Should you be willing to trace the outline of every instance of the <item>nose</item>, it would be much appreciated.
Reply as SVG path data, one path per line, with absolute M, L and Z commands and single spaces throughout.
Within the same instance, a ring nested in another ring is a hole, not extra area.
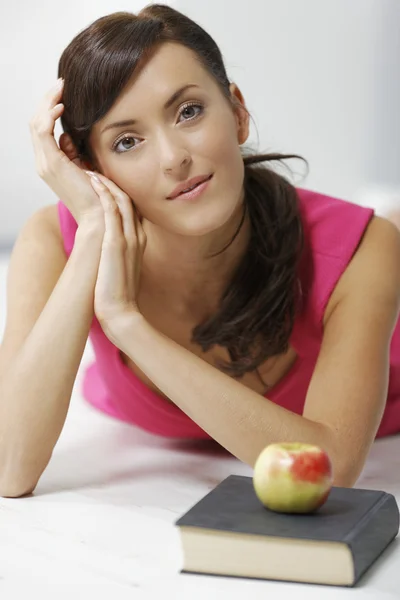
M 169 136 L 164 135 L 160 141 L 160 166 L 163 172 L 167 174 L 178 174 L 189 167 L 192 161 L 191 155 L 185 146 L 182 139 L 178 136 L 169 135 Z

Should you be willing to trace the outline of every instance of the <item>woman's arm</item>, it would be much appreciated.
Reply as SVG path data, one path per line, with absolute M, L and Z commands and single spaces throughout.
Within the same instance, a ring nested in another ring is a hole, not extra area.
M 336 485 L 350 486 L 354 484 L 362 468 L 380 422 L 387 394 L 390 339 L 399 313 L 400 285 L 400 236 L 395 227 L 384 219 L 375 218 L 370 225 L 357 252 L 338 285 L 334 303 L 330 304 L 321 351 L 308 392 L 303 417 L 295 414 L 273 403 L 210 365 L 156 330 L 138 313 L 129 313 L 121 317 L 115 342 L 162 391 L 193 420 L 223 446 L 240 459 L 252 466 L 261 451 L 267 444 L 286 441 L 307 442 L 319 445 L 327 450 L 333 462 Z
M 32 491 L 49 461 L 65 421 L 72 389 L 88 335 L 93 316 L 93 299 L 103 232 L 102 228 L 90 223 L 79 227 L 74 248 L 67 263 L 58 226 L 56 208 L 52 206 L 41 210 L 32 217 L 23 229 L 14 248 L 9 268 L 7 297 L 8 311 L 5 332 L 0 351 L 0 496 L 19 496 Z
M 303 414 L 306 417 L 329 427 L 336 445 L 337 469 L 347 481 L 355 482 L 362 469 L 379 426 L 386 404 L 389 378 L 390 344 L 393 332 L 399 317 L 400 301 L 400 234 L 396 227 L 386 219 L 374 217 L 357 252 L 336 287 L 335 300 L 327 309 L 323 342 L 317 364 L 309 387 Z

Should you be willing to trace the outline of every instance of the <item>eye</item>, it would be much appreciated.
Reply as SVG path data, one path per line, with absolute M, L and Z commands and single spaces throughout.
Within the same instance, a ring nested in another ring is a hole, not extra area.
M 192 120 L 196 118 L 202 114 L 204 110 L 204 108 L 201 104 L 197 103 L 188 103 L 181 108 L 180 112 L 180 116 L 184 116 L 184 121 L 187 121 Z M 196 111 L 197 108 L 197 113 Z
M 115 141 L 112 147 L 112 150 L 117 153 L 123 153 L 128 151 L 137 146 L 137 144 L 133 144 L 132 141 L 134 141 L 138 139 L 133 136 L 124 134 L 125 135 L 121 137 Z M 128 143 L 125 145 L 126 141 Z

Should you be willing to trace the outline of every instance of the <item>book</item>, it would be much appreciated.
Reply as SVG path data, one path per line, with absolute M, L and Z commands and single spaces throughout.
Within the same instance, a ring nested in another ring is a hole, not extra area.
M 332 487 L 326 503 L 315 512 L 308 514 L 291 514 L 274 512 L 264 507 L 256 496 L 251 477 L 232 475 L 225 479 L 175 522 L 180 535 L 184 560 L 181 572 L 244 577 L 341 586 L 354 586 L 396 536 L 399 530 L 399 510 L 394 496 L 386 492 L 353 488 Z

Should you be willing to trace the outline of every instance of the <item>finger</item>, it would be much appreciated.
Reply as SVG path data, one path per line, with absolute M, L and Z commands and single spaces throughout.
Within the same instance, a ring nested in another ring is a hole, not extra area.
M 96 175 L 104 185 L 106 185 L 115 198 L 119 198 L 124 196 L 127 198 L 129 198 L 129 196 L 111 180 L 109 179 L 105 176 L 100 173 L 91 171 L 86 172 L 90 175 Z
M 138 211 L 135 209 L 133 210 L 134 216 L 133 220 L 137 242 L 135 252 L 131 254 L 132 258 L 132 265 L 131 269 L 132 277 L 130 284 L 132 289 L 131 298 L 136 298 L 138 288 L 139 289 L 141 273 L 141 269 L 143 262 L 143 257 L 147 242 L 147 238 L 145 233 L 143 227 Z
M 136 244 L 136 232 L 134 222 L 134 214 L 135 212 L 133 203 L 129 196 L 124 192 L 112 181 L 100 174 L 96 173 L 96 175 L 100 180 L 109 190 L 117 202 L 121 215 L 124 235 L 128 244 L 132 245 L 132 243 Z
M 61 101 L 63 86 L 63 81 L 59 80 L 56 85 L 50 89 L 39 104 L 37 111 L 31 120 L 31 124 L 33 131 L 44 130 L 48 133 L 51 127 L 55 127 L 53 122 L 55 115 L 62 111 L 61 107 L 64 107 Z
M 46 168 L 49 157 L 62 155 L 62 152 L 59 148 L 54 138 L 54 129 L 56 120 L 60 117 L 64 109 L 64 105 L 59 102 L 62 91 L 62 86 L 54 86 L 46 95 L 41 103 L 37 112 L 32 119 L 30 123 L 30 127 L 37 166 L 39 173 Z
M 111 192 L 117 203 L 121 214 L 123 230 L 127 243 L 130 248 L 136 246 L 138 240 L 136 222 L 138 218 L 137 210 L 131 198 L 124 192 L 112 181 L 106 177 L 96 172 L 95 174 L 100 180 L 109 190 Z M 88 171 L 89 176 L 92 172 Z
M 100 174 L 96 174 L 97 176 L 112 194 L 118 206 L 121 218 L 122 230 L 126 244 L 125 260 L 126 268 L 127 285 L 129 298 L 133 298 L 135 291 L 135 263 L 138 257 L 138 241 L 136 221 L 137 217 L 132 201 L 127 194 L 120 189 L 115 183 Z
M 106 177 L 98 172 L 94 173 L 91 171 L 85 171 L 90 175 L 95 174 L 109 189 L 119 204 L 123 205 L 124 214 L 127 218 L 127 223 L 131 224 L 134 220 L 134 218 L 136 215 L 141 223 L 142 217 L 139 212 L 132 199 L 111 180 Z
M 133 206 L 133 212 L 134 216 L 133 220 L 135 231 L 137 242 L 138 249 L 137 251 L 139 256 L 143 256 L 147 241 L 147 237 L 143 227 L 142 220 L 143 220 L 141 216 L 135 206 Z
M 123 231 L 119 209 L 114 197 L 110 191 L 100 180 L 97 176 L 90 176 L 90 180 L 93 188 L 99 196 L 104 211 L 105 219 L 105 241 L 114 243 L 114 245 L 121 244 L 125 247 L 125 242 L 123 234 Z
M 128 196 L 117 198 L 119 209 L 121 214 L 123 231 L 126 242 L 126 251 L 125 256 L 128 296 L 132 300 L 135 296 L 135 263 L 137 258 L 138 248 L 138 241 L 134 221 L 135 217 L 132 202 Z
M 62 96 L 64 89 L 64 78 L 59 78 L 56 82 L 45 94 L 41 100 L 38 107 L 38 111 L 39 113 L 50 109 L 59 102 Z
M 126 295 L 129 289 L 126 260 L 126 242 L 123 234 L 120 211 L 114 197 L 108 188 L 95 176 L 90 177 L 92 186 L 98 195 L 104 210 L 105 228 L 99 269 L 100 279 L 97 284 L 97 290 L 100 295 L 110 296 L 110 290 L 114 301 L 122 301 L 126 300 Z

